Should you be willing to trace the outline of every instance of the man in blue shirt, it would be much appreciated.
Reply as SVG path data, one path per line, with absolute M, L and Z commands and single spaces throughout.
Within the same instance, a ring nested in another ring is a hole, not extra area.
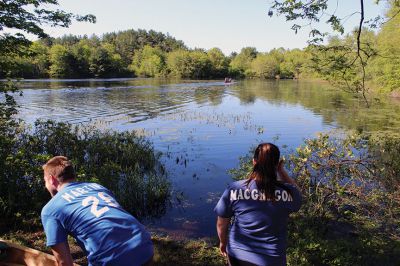
M 109 190 L 96 183 L 81 183 L 75 182 L 75 172 L 72 164 L 66 157 L 57 156 L 49 160 L 43 167 L 45 184 L 52 197 L 42 210 L 41 217 L 47 239 L 47 246 L 50 246 L 59 265 L 72 265 L 73 262 L 67 239 L 67 235 L 72 235 L 87 254 L 89 265 L 114 265 L 119 266 L 130 265 L 150 265 L 153 257 L 153 247 L 150 235 L 138 221 L 118 204 Z

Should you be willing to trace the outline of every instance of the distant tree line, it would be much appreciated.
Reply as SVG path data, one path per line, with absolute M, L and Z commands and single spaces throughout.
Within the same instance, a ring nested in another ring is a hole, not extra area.
M 100 37 L 94 35 L 90 37 L 69 35 L 58 38 L 46 38 L 32 43 L 22 55 L 2 56 L 1 60 L 9 62 L 13 67 L 6 72 L 0 69 L 0 78 L 8 76 L 27 78 L 103 78 L 135 76 L 142 77 L 163 77 L 196 78 L 200 79 L 209 78 L 219 78 L 230 76 L 245 78 L 259 77 L 264 78 L 273 78 L 277 77 L 288 78 L 298 77 L 305 61 L 303 57 L 297 55 L 304 52 L 298 49 L 293 50 L 275 49 L 268 53 L 258 53 L 255 48 L 249 47 L 243 48 L 239 54 L 233 53 L 228 57 L 218 48 L 213 48 L 209 50 L 199 49 L 188 49 L 183 42 L 160 32 L 140 30 L 129 30 L 118 32 L 108 33 Z
M 296 79 L 306 77 L 320 78 L 350 86 L 359 86 L 362 69 L 353 63 L 353 53 L 351 49 L 357 45 L 357 31 L 342 37 L 331 37 L 328 43 L 323 45 L 310 45 L 303 49 L 294 49 L 290 50 L 282 48 L 273 49 L 268 52 L 259 52 L 253 47 L 245 47 L 238 53 L 233 53 L 227 56 L 218 48 L 207 49 L 190 49 L 181 41 L 161 32 L 141 30 L 140 29 L 109 33 L 100 36 L 81 36 L 67 35 L 60 38 L 46 38 L 32 43 L 25 53 L 5 56 L 1 56 L 0 61 L 7 62 L 14 67 L 6 71 L 0 70 L 0 79 L 9 76 L 27 78 L 100 78 L 123 77 L 171 77 L 197 79 L 232 77 L 239 78 L 284 79 Z M 392 16 L 400 12 L 399 6 L 394 4 L 388 9 L 386 16 L 391 18 L 376 32 L 364 28 L 360 47 L 369 61 L 365 69 L 367 73 L 361 82 L 368 81 L 387 91 L 392 91 L 400 88 L 400 49 L 398 45 L 400 41 L 400 16 Z

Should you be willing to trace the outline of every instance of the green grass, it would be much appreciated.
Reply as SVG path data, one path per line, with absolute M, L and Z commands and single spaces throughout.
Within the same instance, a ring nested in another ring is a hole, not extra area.
M 178 241 L 165 237 L 153 236 L 152 238 L 155 250 L 154 261 L 154 265 L 183 265 L 211 265 L 209 266 L 225 265 L 225 260 L 219 253 L 216 239 L 212 240 L 192 240 Z M 29 232 L 18 230 L 0 235 L 0 238 L 25 246 L 39 250 L 51 254 L 51 250 L 46 245 L 44 232 L 40 230 L 33 232 Z M 76 263 L 83 265 L 87 264 L 86 258 L 79 246 L 77 246 L 74 240 L 70 237 L 69 241 L 73 258 Z

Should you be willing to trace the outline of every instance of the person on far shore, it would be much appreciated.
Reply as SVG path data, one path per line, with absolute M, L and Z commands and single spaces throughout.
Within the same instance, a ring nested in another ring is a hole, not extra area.
M 285 171 L 278 147 L 271 143 L 262 143 L 256 148 L 253 158 L 253 169 L 247 179 L 232 183 L 224 192 L 214 210 L 218 216 L 217 225 L 217 230 L 220 241 L 220 253 L 227 258 L 231 266 L 269 265 L 277 266 L 286 265 L 287 227 L 289 213 L 299 211 L 301 204 L 301 194 L 295 182 Z
M 153 246 L 150 235 L 140 223 L 117 203 L 112 193 L 101 185 L 94 183 L 83 183 L 75 182 L 76 175 L 72 164 L 66 157 L 56 156 L 51 159 L 43 166 L 45 186 L 53 198 L 42 208 L 41 217 L 47 240 L 47 246 L 50 246 L 59 265 L 73 265 L 73 262 L 67 238 L 68 234 L 72 235 L 87 254 L 89 265 L 102 265 L 129 266 L 152 265 L 153 252 Z

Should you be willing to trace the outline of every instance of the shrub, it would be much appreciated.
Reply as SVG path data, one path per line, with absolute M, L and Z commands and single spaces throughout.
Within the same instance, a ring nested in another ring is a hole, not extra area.
M 167 178 L 163 167 L 159 162 L 159 154 L 155 153 L 151 144 L 143 138 L 136 136 L 134 132 L 101 131 L 93 127 L 73 125 L 51 121 L 37 121 L 32 129 L 21 125 L 9 141 L 11 152 L 5 157 L 4 168 L 0 174 L 0 215 L 9 220 L 22 216 L 26 218 L 32 215 L 37 216 L 44 205 L 49 199 L 49 193 L 45 190 L 41 166 L 50 158 L 57 155 L 64 155 L 71 159 L 75 166 L 79 181 L 97 182 L 112 190 L 120 204 L 138 218 L 157 217 L 165 213 L 170 194 L 170 184 Z M 0 156 L 2 157 L 7 150 L 1 149 Z

